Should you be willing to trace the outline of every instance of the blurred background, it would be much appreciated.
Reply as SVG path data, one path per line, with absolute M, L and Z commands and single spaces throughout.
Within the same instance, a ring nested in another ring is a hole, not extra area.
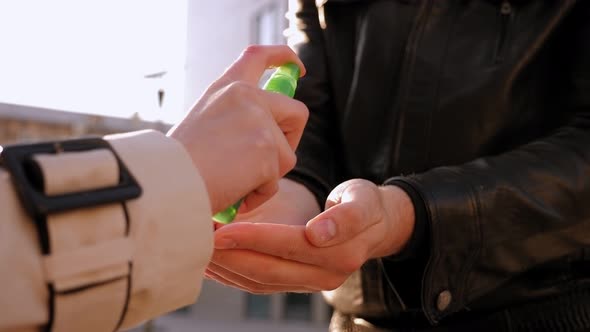
M 97 135 L 151 128 L 164 132 L 180 119 L 213 80 L 250 44 L 283 44 L 289 27 L 286 17 L 290 0 L 112 0 L 90 1 L 66 0 L 20 0 L 0 2 L 0 145 L 76 136 Z M 150 322 L 134 331 L 217 331 L 326 331 L 331 310 L 323 301 L 320 294 L 278 294 L 270 296 L 252 295 L 206 281 L 198 303 Z

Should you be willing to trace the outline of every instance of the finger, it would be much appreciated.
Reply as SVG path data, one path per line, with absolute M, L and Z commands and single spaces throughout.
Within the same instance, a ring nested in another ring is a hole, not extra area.
M 366 237 L 360 237 L 354 241 L 338 246 L 319 248 L 311 244 L 305 236 L 305 226 L 259 223 L 241 222 L 224 226 L 215 232 L 215 249 L 245 249 L 287 260 L 313 265 L 335 271 L 349 273 L 358 269 L 364 262 L 368 254 L 365 244 Z M 274 267 L 268 266 L 269 270 Z
M 216 268 L 212 268 L 210 263 L 205 272 L 205 278 L 213 280 L 218 282 L 226 286 L 227 286 L 250 292 L 257 294 L 262 294 L 260 293 L 251 291 L 245 287 L 226 278 L 215 272 Z
M 212 263 L 205 272 L 205 277 L 212 280 L 216 281 L 224 285 L 245 291 L 254 294 L 258 294 L 262 295 L 267 294 L 271 294 L 284 291 L 278 286 L 268 286 L 264 287 L 257 285 L 251 285 L 247 282 L 240 283 L 231 281 L 230 279 L 238 278 L 242 279 L 243 277 L 239 276 L 235 277 L 223 277 L 228 273 L 232 272 L 219 272 L 220 267 L 215 266 L 211 267 Z M 294 291 L 293 289 L 288 291 Z
M 261 91 L 269 109 L 273 117 L 286 139 L 293 152 L 296 149 L 298 145 L 309 116 L 309 109 L 301 102 L 279 94 L 265 91 Z
M 213 280 L 226 286 L 232 287 L 240 290 L 259 295 L 268 295 L 281 291 L 275 291 L 273 290 L 254 287 L 249 287 L 242 284 L 235 283 L 224 277 L 220 274 L 213 271 L 216 268 L 210 269 L 209 267 L 205 273 L 205 277 L 209 279 Z
M 327 198 L 325 203 L 324 210 L 327 210 L 333 206 L 339 204 L 345 191 L 353 184 L 353 183 L 352 179 L 351 181 L 347 181 L 340 184 L 335 188 L 331 191 Z
M 257 45 L 252 45 L 245 49 L 239 57 L 226 71 L 223 75 L 224 78 L 230 81 L 243 80 L 257 86 L 260 78 L 266 69 L 273 67 L 277 67 L 290 62 L 297 64 L 301 71 L 301 76 L 305 75 L 305 68 L 303 64 L 291 48 L 285 45 L 271 45 L 267 46 Z
M 339 286 L 346 279 L 346 274 L 329 271 L 321 267 L 280 258 L 274 256 L 248 250 L 215 250 L 210 263 L 210 267 L 217 265 L 256 284 L 281 286 L 286 288 L 297 289 L 307 289 L 322 290 L 333 289 Z M 230 279 L 235 283 L 237 280 Z M 226 274 L 225 277 L 230 276 Z
M 286 97 L 258 90 L 251 90 L 260 102 L 268 102 L 265 109 L 270 112 L 264 112 L 258 122 L 266 127 L 257 144 L 258 148 L 269 152 L 276 153 L 276 163 L 261 163 L 260 173 L 262 176 L 262 180 L 266 182 L 250 195 L 248 199 L 248 206 L 253 209 L 263 203 L 276 193 L 278 189 L 277 181 L 294 167 L 297 160 L 294 149 L 300 139 L 305 121 L 307 121 L 307 108 L 300 102 L 296 103 L 288 97 L 286 101 L 291 105 L 272 110 L 272 107 L 276 107 L 276 98 L 286 98 Z M 281 125 L 285 128 L 286 132 L 280 127 Z M 278 126 L 274 123 L 281 121 Z M 288 139 L 293 142 L 293 147 Z M 271 106 L 274 102 L 275 106 Z
M 209 277 L 223 284 L 255 294 L 271 294 L 281 292 L 287 292 L 306 293 L 319 291 L 319 289 L 314 289 L 298 286 L 272 285 L 266 285 L 255 282 L 240 275 L 234 273 L 224 268 L 211 262 L 206 273 Z
M 378 189 L 373 183 L 363 180 L 352 180 L 346 182 L 339 186 L 330 194 L 326 204 L 329 208 L 308 222 L 306 226 L 306 235 L 309 241 L 314 245 L 320 247 L 329 247 L 344 243 L 356 237 L 381 221 L 382 204 Z
M 296 164 L 296 156 L 294 151 L 301 136 L 302 132 L 297 133 L 291 130 L 290 132 L 285 132 L 281 126 L 287 123 L 292 123 L 301 120 L 306 121 L 307 116 L 306 114 L 306 110 L 296 110 L 294 111 L 290 108 L 284 108 L 280 110 L 277 110 L 270 107 L 271 114 L 276 125 L 270 126 L 273 134 L 278 152 L 278 158 L 279 173 L 281 177 L 288 173 Z M 293 142 L 292 145 L 289 141 L 290 138 Z M 277 118 L 278 114 L 283 118 Z M 300 137 L 294 139 L 294 135 Z M 283 121 L 283 124 L 282 124 L 278 121 Z M 301 117 L 302 114 L 304 118 Z

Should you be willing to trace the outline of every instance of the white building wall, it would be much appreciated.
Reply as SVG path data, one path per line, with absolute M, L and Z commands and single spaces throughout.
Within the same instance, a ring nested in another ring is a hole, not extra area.
M 187 0 L 164 1 L 160 0 L 107 0 L 93 1 L 61 0 L 43 1 L 20 0 L 16 1 L 0 1 L 0 43 L 2 51 L 0 58 L 0 102 L 127 118 L 138 112 L 142 119 L 154 121 L 161 120 L 170 123 L 178 121 L 185 112 L 184 83 L 184 72 L 186 36 Z M 159 89 L 166 91 L 162 106 L 158 102 Z M 145 78 L 147 76 L 163 72 L 167 73 L 159 78 Z M 207 1 L 203 0 L 198 3 L 216 3 L 217 0 Z
M 278 14 L 277 21 L 278 28 L 274 33 L 277 37 L 277 43 L 286 43 L 281 33 L 287 26 L 287 21 L 284 16 L 287 11 L 288 0 L 223 0 L 207 1 L 189 0 L 188 9 L 188 34 L 186 70 L 186 82 L 185 105 L 188 110 L 213 80 L 223 73 L 224 69 L 236 59 L 244 48 L 255 42 L 255 14 L 269 7 L 276 6 Z

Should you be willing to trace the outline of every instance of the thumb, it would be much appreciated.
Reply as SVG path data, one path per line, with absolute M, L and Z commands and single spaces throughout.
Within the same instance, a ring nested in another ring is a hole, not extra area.
M 326 204 L 327 210 L 315 217 L 307 223 L 305 233 L 309 242 L 318 247 L 328 247 L 340 244 L 348 241 L 360 234 L 373 225 L 379 222 L 382 210 L 382 206 L 377 185 L 365 180 L 355 179 L 343 183 L 336 187 L 329 196 Z

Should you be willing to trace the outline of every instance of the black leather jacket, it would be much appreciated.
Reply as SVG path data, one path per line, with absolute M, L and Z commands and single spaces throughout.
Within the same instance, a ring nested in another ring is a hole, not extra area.
M 362 269 L 363 278 L 381 286 L 363 284 L 363 295 L 383 304 L 383 310 L 361 309 L 357 316 L 392 317 L 416 307 L 434 324 L 460 313 L 494 311 L 582 288 L 590 274 L 584 267 L 590 258 L 590 65 L 590 1 L 560 0 L 517 1 L 453 0 L 329 0 L 316 4 L 316 0 L 301 0 L 294 21 L 300 33 L 290 37 L 309 72 L 301 80 L 296 97 L 306 103 L 312 113 L 298 152 L 298 165 L 290 177 L 305 184 L 322 203 L 332 187 L 350 178 L 365 178 L 380 184 L 394 178 L 405 183 L 420 195 L 427 225 L 427 265 L 413 259 L 385 260 L 386 269 L 404 303 L 404 307 L 377 268 Z

